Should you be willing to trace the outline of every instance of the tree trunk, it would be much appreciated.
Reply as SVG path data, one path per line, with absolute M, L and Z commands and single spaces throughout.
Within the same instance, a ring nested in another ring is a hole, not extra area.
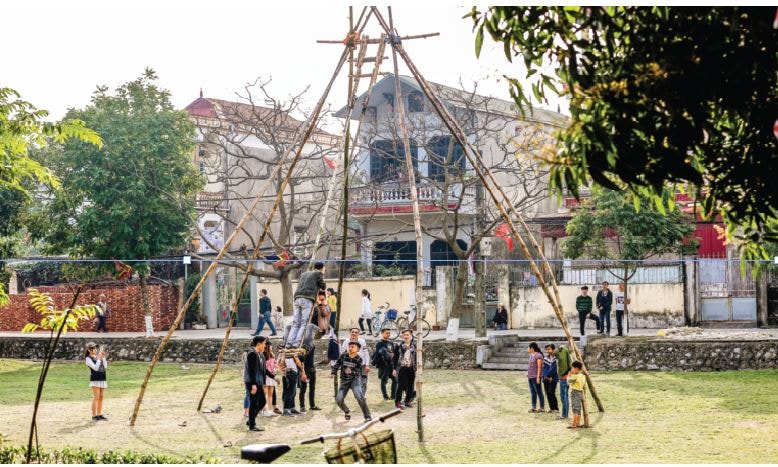
M 282 304 L 284 316 L 292 316 L 293 312 L 293 287 L 290 271 L 282 271 L 280 279 L 282 290 Z M 278 332 L 283 333 L 283 328 Z
M 475 263 L 475 291 L 474 314 L 475 337 L 486 337 L 485 310 L 485 265 L 481 260 Z M 479 253 L 479 259 L 483 258 Z
M 455 318 L 460 319 L 462 315 L 462 307 L 464 304 L 464 293 L 467 280 L 467 261 L 460 259 L 457 268 L 457 274 L 455 286 L 453 303 L 449 315 L 450 318 Z

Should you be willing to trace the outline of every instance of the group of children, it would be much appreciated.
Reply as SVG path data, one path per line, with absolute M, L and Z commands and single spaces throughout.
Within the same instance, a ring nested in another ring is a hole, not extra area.
M 580 419 L 584 397 L 586 377 L 581 371 L 584 365 L 579 361 L 572 361 L 570 351 L 565 347 L 556 348 L 554 344 L 549 344 L 545 346 L 546 355 L 544 356 L 537 343 L 533 342 L 528 345 L 529 361 L 527 375 L 531 396 L 532 407 L 528 412 L 533 413 L 545 413 L 545 399 L 547 399 L 549 407 L 548 413 L 559 413 L 559 407 L 556 395 L 556 388 L 559 383 L 559 392 L 562 406 L 561 413 L 558 418 L 562 420 L 568 420 L 570 407 L 572 405 L 573 419 L 569 429 L 581 428 Z

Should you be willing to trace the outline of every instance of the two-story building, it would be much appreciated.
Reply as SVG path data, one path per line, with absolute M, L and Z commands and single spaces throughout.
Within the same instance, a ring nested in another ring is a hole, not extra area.
M 399 76 L 408 129 L 423 231 L 425 273 L 456 258 L 453 242 L 464 252 L 481 236 L 491 236 L 495 226 L 502 222 L 490 199 L 483 194 L 470 162 L 427 100 L 413 77 Z M 355 176 L 357 183 L 350 191 L 349 214 L 360 222 L 362 261 L 369 267 L 391 266 L 399 267 L 411 273 L 415 271 L 416 247 L 410 189 L 395 99 L 395 76 L 389 73 L 373 86 L 362 120 L 362 131 L 358 138 L 359 151 Z M 489 168 L 514 205 L 530 218 L 547 213 L 556 213 L 559 205 L 547 193 L 547 174 L 534 158 L 550 144 L 550 134 L 567 124 L 567 116 L 542 109 L 528 109 L 522 116 L 514 103 L 435 83 L 429 83 L 465 131 L 470 142 L 480 152 L 484 165 Z M 358 120 L 363 112 L 360 105 L 349 117 L 345 107 L 334 113 L 336 117 Z M 363 93 L 356 102 L 363 102 L 367 96 Z
M 291 156 L 287 157 L 289 151 L 295 148 L 306 123 L 292 115 L 289 108 L 279 105 L 274 108 L 205 97 L 201 96 L 184 108 L 196 126 L 196 145 L 192 160 L 207 180 L 206 187 L 197 195 L 198 226 L 194 234 L 197 253 L 207 257 L 221 249 L 257 196 L 261 195 L 261 200 L 246 224 L 237 234 L 229 249 L 234 253 L 244 249 L 250 254 L 257 248 L 262 248 L 262 256 L 272 256 L 286 251 L 300 258 L 308 258 L 312 255 L 311 247 L 320 225 L 319 221 L 332 170 L 327 163 L 339 149 L 341 137 L 316 129 L 304 146 L 290 182 L 284 192 L 282 205 L 275 213 L 269 234 L 262 245 L 257 244 L 265 222 L 277 196 L 282 179 L 288 172 Z M 203 308 L 210 328 L 226 324 L 232 294 L 240 277 L 228 268 L 220 267 L 215 277 L 210 277 L 203 290 Z M 239 310 L 238 325 L 247 325 L 256 319 L 256 313 L 250 313 L 256 306 L 256 287 L 251 287 L 249 296 L 241 298 L 245 302 Z M 324 225 L 333 230 L 337 207 L 330 209 L 332 220 Z M 273 175 L 280 160 L 285 160 L 282 170 Z M 272 264 L 259 263 L 260 268 L 273 269 Z M 321 248 L 328 248 L 326 241 Z

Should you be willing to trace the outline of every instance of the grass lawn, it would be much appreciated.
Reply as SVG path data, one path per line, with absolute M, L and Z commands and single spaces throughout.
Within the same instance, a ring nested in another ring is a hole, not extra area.
M 388 422 L 395 431 L 400 463 L 763 463 L 778 460 L 778 374 L 774 371 L 750 371 L 705 373 L 619 372 L 595 374 L 595 381 L 607 412 L 591 414 L 592 429 L 569 430 L 551 414 L 529 414 L 529 392 L 524 374 L 507 372 L 429 370 L 425 372 L 425 445 L 416 443 L 415 409 Z M 82 363 L 55 363 L 50 371 L 39 416 L 40 438 L 43 447 L 81 446 L 98 450 L 128 450 L 184 456 L 215 456 L 227 462 L 238 462 L 240 446 L 257 442 L 281 442 L 292 443 L 325 432 L 342 431 L 361 422 L 361 415 L 346 423 L 334 404 L 331 379 L 320 369 L 316 402 L 326 410 L 290 419 L 278 417 L 262 420 L 267 432 L 248 434 L 242 416 L 243 392 L 239 366 L 225 366 L 210 389 L 206 407 L 222 404 L 222 413 L 200 414 L 194 411 L 211 365 L 158 364 L 147 391 L 136 428 L 127 424 L 146 366 L 142 363 L 110 362 L 104 412 L 109 422 L 91 422 L 88 371 Z M 0 430 L 15 444 L 25 443 L 40 362 L 0 360 Z M 295 448 L 281 459 L 285 463 L 324 463 L 321 444 Z M 374 416 L 392 409 L 392 404 L 382 402 L 374 373 L 369 382 L 369 403 Z M 350 395 L 346 402 L 358 412 L 357 404 Z

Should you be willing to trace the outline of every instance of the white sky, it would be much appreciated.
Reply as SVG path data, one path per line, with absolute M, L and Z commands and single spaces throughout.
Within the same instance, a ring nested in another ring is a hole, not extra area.
M 161 86 L 171 91 L 174 105 L 182 108 L 197 97 L 201 87 L 206 97 L 234 99 L 234 92 L 258 77 L 273 77 L 273 94 L 280 97 L 310 87 L 306 100 L 307 106 L 312 107 L 323 91 L 342 50 L 340 45 L 317 44 L 316 39 L 342 39 L 346 34 L 348 9 L 345 4 L 298 3 L 291 4 L 238 1 L 186 2 L 173 0 L 162 5 L 147 1 L 71 1 L 65 2 L 11 0 L 0 3 L 2 59 L 0 66 L 0 85 L 14 88 L 37 107 L 49 110 L 53 118 L 61 118 L 68 108 L 86 106 L 97 84 L 105 84 L 111 88 L 138 77 L 147 66 L 156 70 Z M 438 37 L 408 41 L 403 44 L 427 80 L 456 87 L 460 76 L 469 87 L 473 80 L 479 80 L 479 93 L 509 99 L 508 89 L 502 74 L 521 75 L 519 67 L 506 61 L 501 48 L 486 38 L 480 60 L 475 58 L 471 19 L 461 19 L 470 7 L 402 1 L 393 7 L 395 25 L 401 35 L 440 32 Z M 347 91 L 344 78 L 337 82 L 328 101 L 336 109 L 344 105 Z M 379 33 L 375 24 L 365 32 L 376 38 Z M 552 101 L 546 108 L 556 110 L 558 101 Z M 355 6 L 356 17 L 362 6 Z M 402 65 L 399 73 L 408 73 Z

